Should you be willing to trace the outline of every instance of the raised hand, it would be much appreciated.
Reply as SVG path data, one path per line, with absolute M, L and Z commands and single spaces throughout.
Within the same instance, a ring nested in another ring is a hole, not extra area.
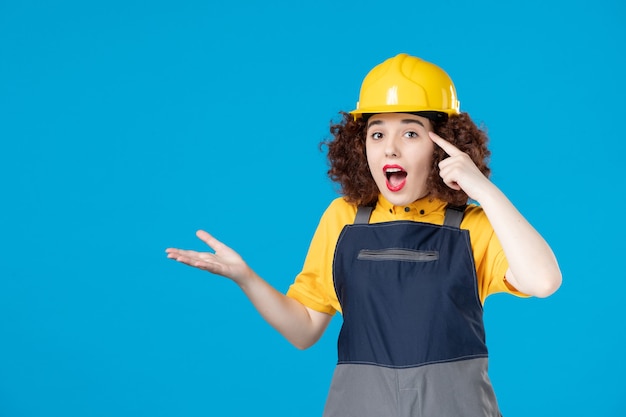
M 434 143 L 445 151 L 450 156 L 439 162 L 440 175 L 446 185 L 455 190 L 462 190 L 472 199 L 480 202 L 481 193 L 492 185 L 488 178 L 483 175 L 469 156 L 451 143 L 432 132 L 429 132 L 429 136 Z
M 292 343 L 299 348 L 303 349 L 309 347 L 317 341 L 324 331 L 331 319 L 331 315 L 318 312 L 309 308 L 292 298 L 288 297 L 275 289 L 255 273 L 236 252 L 216 239 L 207 232 L 200 230 L 195 234 L 215 252 L 201 252 L 171 248 L 166 249 L 167 257 L 190 266 L 229 278 L 236 282 L 265 320 L 282 334 Z
M 481 173 L 469 156 L 447 141 L 430 131 L 430 138 L 450 156 L 439 163 L 440 175 L 448 186 L 456 190 L 462 189 L 469 197 L 480 203 L 502 245 L 510 267 L 506 274 L 506 280 L 518 290 L 529 295 L 545 297 L 553 293 L 561 284 L 561 274 L 552 250 L 542 237 L 519 212 L 503 193 Z
M 214 252 L 201 252 L 172 248 L 166 249 L 167 257 L 190 266 L 198 268 L 219 275 L 229 278 L 240 284 L 253 273 L 238 253 L 216 239 L 212 235 L 202 230 L 196 232 L 197 237 L 207 244 Z

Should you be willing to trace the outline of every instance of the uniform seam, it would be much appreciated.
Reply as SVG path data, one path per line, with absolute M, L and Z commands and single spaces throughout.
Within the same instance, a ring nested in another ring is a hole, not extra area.
M 470 260 L 472 265 L 472 285 L 473 283 L 475 301 L 477 304 L 481 312 L 484 312 L 484 307 L 481 301 L 478 285 L 478 280 L 474 255 L 471 244 L 470 233 L 466 230 L 461 232 L 461 234 L 465 242 L 466 250 L 468 251 Z
M 418 364 L 402 365 L 396 365 L 382 364 L 374 362 L 366 361 L 338 361 L 337 364 L 340 365 L 369 365 L 382 367 L 392 369 L 405 369 L 416 368 L 434 364 L 449 363 L 480 358 L 488 358 L 488 353 L 481 354 L 467 355 L 454 358 L 440 360 L 434 361 L 430 361 Z

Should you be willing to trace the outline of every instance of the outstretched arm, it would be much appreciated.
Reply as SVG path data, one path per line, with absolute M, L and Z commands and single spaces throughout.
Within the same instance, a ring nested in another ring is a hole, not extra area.
M 521 292 L 539 297 L 547 297 L 558 289 L 562 280 L 560 269 L 551 248 L 543 238 L 521 214 L 502 192 L 487 178 L 478 169 L 469 156 L 444 139 L 431 132 L 431 139 L 450 156 L 439 163 L 440 175 L 446 184 L 453 189 L 462 190 L 471 198 L 480 203 L 501 243 L 509 264 L 509 269 L 506 273 L 506 280 Z
M 236 252 L 216 239 L 207 232 L 200 230 L 195 234 L 215 252 L 200 252 L 171 248 L 166 249 L 168 258 L 231 279 L 240 287 L 265 320 L 277 330 L 295 346 L 301 349 L 305 349 L 311 346 L 320 338 L 333 316 L 312 310 L 299 302 L 281 293 L 275 289 L 255 273 Z

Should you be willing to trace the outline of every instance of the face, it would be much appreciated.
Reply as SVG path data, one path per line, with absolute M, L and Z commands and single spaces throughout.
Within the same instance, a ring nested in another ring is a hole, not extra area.
M 434 149 L 434 144 L 427 134 L 432 128 L 431 122 L 426 118 L 410 114 L 400 113 L 384 113 L 371 116 L 367 122 L 366 141 L 366 152 L 369 169 L 378 188 L 384 197 L 394 205 L 407 205 L 427 195 L 427 180 L 430 172 Z

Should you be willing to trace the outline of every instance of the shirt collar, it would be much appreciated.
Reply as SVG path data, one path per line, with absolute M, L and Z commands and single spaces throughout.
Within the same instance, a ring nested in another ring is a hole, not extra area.
M 432 197 L 427 196 L 417 200 L 407 205 L 401 206 L 396 206 L 391 203 L 381 194 L 378 195 L 377 208 L 381 209 L 388 213 L 410 217 L 417 215 L 428 215 L 433 212 L 443 210 L 447 204 L 443 201 Z

